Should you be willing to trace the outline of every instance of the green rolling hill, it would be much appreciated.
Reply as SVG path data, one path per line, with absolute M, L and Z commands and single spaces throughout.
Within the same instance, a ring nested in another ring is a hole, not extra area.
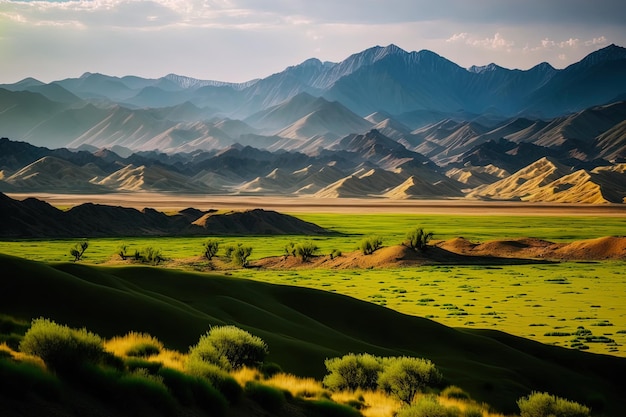
M 140 266 L 106 267 L 69 263 L 45 264 L 0 254 L 0 313 L 27 320 L 43 316 L 73 327 L 86 327 L 104 337 L 122 335 L 131 330 L 151 333 L 171 348 L 186 351 L 211 325 L 234 324 L 264 338 L 270 349 L 269 360 L 279 363 L 285 371 L 302 376 L 322 377 L 325 371 L 323 359 L 353 352 L 365 352 L 386 356 L 406 355 L 429 358 L 441 369 L 448 384 L 458 385 L 480 401 L 485 401 L 504 413 L 517 412 L 516 400 L 534 390 L 544 391 L 586 404 L 608 416 L 617 415 L 626 408 L 625 388 L 626 358 L 591 354 L 542 344 L 495 331 L 483 330 L 453 329 L 423 318 L 405 315 L 389 309 L 333 293 L 289 286 L 275 285 L 231 277 Z

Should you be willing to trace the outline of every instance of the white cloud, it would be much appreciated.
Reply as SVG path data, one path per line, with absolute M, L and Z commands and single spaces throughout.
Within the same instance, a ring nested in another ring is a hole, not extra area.
M 510 51 L 516 42 L 505 39 L 500 33 L 495 33 L 493 37 L 479 38 L 475 36 L 471 36 L 465 32 L 454 34 L 445 41 L 449 43 L 461 42 L 474 47 L 478 47 L 496 50 L 505 50 Z

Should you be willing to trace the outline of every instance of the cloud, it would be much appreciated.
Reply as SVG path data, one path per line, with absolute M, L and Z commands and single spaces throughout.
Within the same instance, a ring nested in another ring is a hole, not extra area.
M 495 50 L 505 50 L 510 51 L 516 42 L 505 39 L 500 33 L 495 33 L 493 37 L 479 38 L 472 36 L 464 32 L 460 33 L 454 34 L 445 41 L 449 43 L 462 42 L 465 44 L 475 47 L 485 48 Z

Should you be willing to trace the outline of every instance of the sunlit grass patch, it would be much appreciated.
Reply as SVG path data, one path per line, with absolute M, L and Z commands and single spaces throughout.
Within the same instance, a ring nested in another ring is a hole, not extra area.
M 327 390 L 324 389 L 321 382 L 316 380 L 313 378 L 304 378 L 285 373 L 279 373 L 263 382 L 269 385 L 289 391 L 294 397 L 311 398 L 324 398 L 330 395 Z
M 148 357 L 158 355 L 164 348 L 163 344 L 155 337 L 146 333 L 130 332 L 123 336 L 118 336 L 104 342 L 105 349 L 117 356 L 129 356 Z

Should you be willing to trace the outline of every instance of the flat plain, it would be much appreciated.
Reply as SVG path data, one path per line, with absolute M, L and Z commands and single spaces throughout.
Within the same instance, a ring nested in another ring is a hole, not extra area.
M 622 301 L 626 290 L 626 262 L 619 260 L 548 262 L 542 260 L 532 264 L 462 265 L 427 265 L 397 268 L 384 265 L 366 269 L 358 268 L 345 269 L 311 268 L 304 263 L 296 268 L 280 270 L 254 267 L 228 270 L 229 276 L 332 291 L 385 306 L 406 314 L 430 318 L 447 326 L 494 329 L 550 344 L 626 357 L 626 307 Z M 282 256 L 287 243 L 309 240 L 319 247 L 318 256 L 327 256 L 334 248 L 345 254 L 356 251 L 360 240 L 373 234 L 382 237 L 384 246 L 401 244 L 408 230 L 419 226 L 434 233 L 433 241 L 450 239 L 461 236 L 473 242 L 530 237 L 557 242 L 567 242 L 601 237 L 626 235 L 626 211 L 618 206 L 530 205 L 524 204 L 437 202 L 414 201 L 386 202 L 379 200 L 323 200 L 316 202 L 284 199 L 228 198 L 214 202 L 200 198 L 196 201 L 183 197 L 155 199 L 151 196 L 133 194 L 110 198 L 99 203 L 173 210 L 188 207 L 226 210 L 258 207 L 280 210 L 339 233 L 332 236 L 260 236 L 216 237 L 222 245 L 241 243 L 253 247 L 251 265 L 262 258 Z M 127 245 L 130 250 L 151 247 L 160 249 L 166 259 L 162 266 L 211 272 L 211 266 L 200 255 L 205 237 L 121 237 L 90 240 L 84 263 L 120 264 L 116 251 L 120 245 Z M 46 262 L 70 262 L 69 249 L 78 239 L 62 240 L 25 240 L 0 242 L 0 252 Z M 48 201 L 56 206 L 69 207 L 81 203 L 77 196 L 49 195 Z M 79 196 L 89 201 L 92 196 Z

